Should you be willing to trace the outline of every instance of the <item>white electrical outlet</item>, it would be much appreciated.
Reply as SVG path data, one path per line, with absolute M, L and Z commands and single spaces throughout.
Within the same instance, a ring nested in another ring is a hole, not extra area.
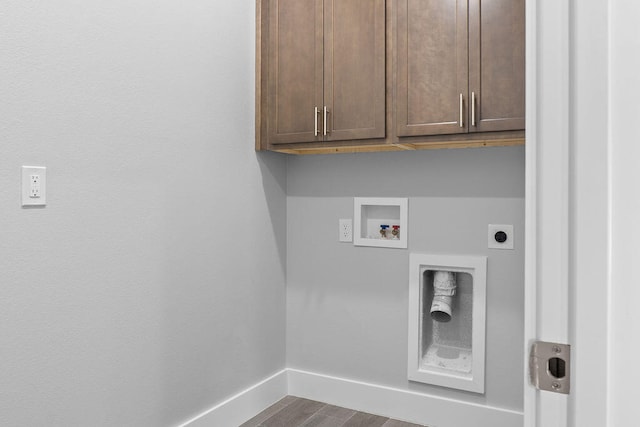
M 36 174 L 32 174 L 31 176 L 30 174 L 30 198 L 40 198 L 41 190 L 41 186 L 40 181 L 41 183 L 40 175 Z
M 352 223 L 352 219 L 339 219 L 339 242 L 353 242 L 353 235 L 352 231 L 353 227 Z
M 513 225 L 506 225 L 488 224 L 488 249 L 503 249 L 514 250 L 514 229 Z
M 46 205 L 46 167 L 24 166 L 22 168 L 22 206 L 42 206 Z

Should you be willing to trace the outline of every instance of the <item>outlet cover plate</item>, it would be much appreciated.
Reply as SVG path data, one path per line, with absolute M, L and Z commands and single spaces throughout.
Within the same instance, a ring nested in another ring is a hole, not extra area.
M 36 166 L 22 166 L 22 206 L 46 206 L 46 167 Z M 32 176 L 37 176 L 39 181 L 37 186 L 38 186 L 39 197 L 32 197 L 32 181 L 31 183 Z
M 513 225 L 489 224 L 488 227 L 488 249 L 495 249 L 514 250 L 514 229 Z M 495 235 L 501 231 L 507 234 L 507 240 L 501 243 L 496 240 Z
M 352 219 L 339 219 L 339 242 L 353 242 L 353 228 Z

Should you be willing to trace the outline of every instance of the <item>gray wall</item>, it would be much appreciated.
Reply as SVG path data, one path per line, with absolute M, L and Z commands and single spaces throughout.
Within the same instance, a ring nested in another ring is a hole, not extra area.
M 72 1 L 41 2 L 4 0 L 0 18 L 0 258 L 0 426 L 151 426 L 174 425 L 285 367 L 285 156 L 254 153 L 254 0 L 215 2 L 200 0 L 185 2 L 148 0 Z M 48 206 L 44 209 L 20 208 L 20 165 L 48 166 Z
M 510 409 L 522 410 L 524 262 L 523 242 L 524 220 L 524 147 L 297 157 L 289 156 L 287 164 L 287 367 L 394 387 L 413 390 Z M 487 302 L 486 395 L 481 395 L 407 382 L 408 256 L 411 251 L 450 254 L 488 255 Z M 354 196 L 409 197 L 409 250 L 360 247 L 338 242 L 338 218 L 353 218 L 353 200 Z M 515 251 L 487 250 L 487 227 L 491 223 L 515 225 Z
M 512 408 L 521 407 L 522 338 L 523 149 L 519 148 L 298 157 L 253 152 L 254 2 L 83 1 L 32 2 L 6 0 L 0 18 L 0 82 L 0 302 L 0 425 L 87 425 L 152 426 L 177 424 L 285 366 L 285 326 L 290 367 Z M 489 254 L 487 397 L 406 382 L 407 272 L 409 251 Z M 410 196 L 410 250 L 359 248 L 337 242 L 337 219 L 351 217 L 353 196 Z M 20 208 L 20 165 L 48 166 L 48 206 L 44 209 Z M 486 251 L 486 223 L 504 222 L 516 225 L 516 252 Z M 285 310 L 285 261 L 289 282 Z

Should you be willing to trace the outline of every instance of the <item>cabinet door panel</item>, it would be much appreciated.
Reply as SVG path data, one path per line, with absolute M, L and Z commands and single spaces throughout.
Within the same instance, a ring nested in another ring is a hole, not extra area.
M 398 15 L 396 100 L 397 130 L 398 136 L 411 136 L 458 133 L 467 133 L 467 119 L 468 67 L 467 0 L 448 1 L 436 0 L 397 0 Z M 462 124 L 460 120 L 461 111 L 460 95 L 462 95 Z
M 470 132 L 515 130 L 525 129 L 525 0 L 469 0 L 469 23 L 470 93 L 475 93 L 475 126 L 470 127 Z
M 323 81 L 322 73 L 323 53 L 322 0 L 303 1 L 297 0 L 269 0 L 269 14 L 268 115 L 269 139 L 271 143 L 285 143 L 319 141 L 323 138 L 320 132 L 315 137 L 315 107 L 321 108 L 323 104 Z
M 385 0 L 324 0 L 325 29 L 324 100 L 329 110 L 327 140 L 346 140 L 385 137 Z

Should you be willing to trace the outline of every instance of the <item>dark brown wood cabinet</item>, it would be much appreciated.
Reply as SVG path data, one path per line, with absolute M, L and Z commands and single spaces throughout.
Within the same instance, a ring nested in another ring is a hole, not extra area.
M 524 130 L 525 104 L 525 64 L 525 19 L 524 0 L 460 0 L 443 2 L 438 0 L 397 0 L 397 25 L 396 128 L 399 137 L 520 130 Z
M 469 132 L 487 132 L 525 129 L 525 0 L 469 0 L 469 88 L 472 118 Z
M 460 105 L 468 91 L 468 71 L 467 0 L 448 1 L 434 0 L 400 0 L 396 3 L 398 8 L 397 29 L 397 101 L 396 106 L 398 136 L 411 136 L 445 134 L 467 132 L 466 112 L 462 111 Z
M 268 142 L 272 144 L 354 140 L 385 137 L 385 0 L 268 0 L 268 64 L 266 108 Z
M 520 145 L 524 144 L 525 106 L 525 0 L 256 0 L 256 149 L 301 154 L 383 151 Z

